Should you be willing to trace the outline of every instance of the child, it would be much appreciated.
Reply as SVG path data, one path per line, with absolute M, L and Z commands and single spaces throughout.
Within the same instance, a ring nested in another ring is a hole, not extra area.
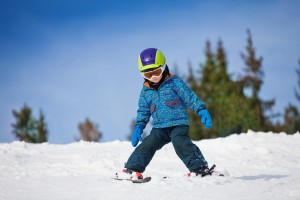
M 164 56 L 160 50 L 153 48 L 148 48 L 140 53 L 138 60 L 138 64 L 141 75 L 145 78 L 144 85 L 141 91 L 138 106 L 136 125 L 132 137 L 132 146 L 136 148 L 129 158 L 122 172 L 116 175 L 120 178 L 121 177 L 128 179 L 143 179 L 142 173 L 150 162 L 156 151 L 160 149 L 167 143 L 172 142 L 177 155 L 191 172 L 201 176 L 211 175 L 208 165 L 200 150 L 191 140 L 188 135 L 189 127 L 189 121 L 187 107 L 191 109 L 201 117 L 201 121 L 206 128 L 212 128 L 212 121 L 209 113 L 205 105 L 187 85 L 178 77 L 170 74 Z M 149 121 L 151 115 L 153 119 L 153 128 L 148 136 L 143 140 L 141 136 L 145 127 Z M 136 147 L 139 141 L 143 143 Z

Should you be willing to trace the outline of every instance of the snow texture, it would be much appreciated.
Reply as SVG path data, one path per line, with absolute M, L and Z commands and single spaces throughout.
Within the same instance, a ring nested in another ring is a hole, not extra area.
M 58 200 L 67 199 L 78 200 L 121 199 L 178 199 L 182 200 L 193 199 L 227 200 L 238 199 L 246 200 L 269 199 L 275 200 L 290 199 L 300 199 L 300 132 L 293 135 L 266 133 L 248 131 L 248 134 L 234 135 L 224 138 L 211 139 L 195 142 L 200 148 L 210 165 L 215 163 L 218 171 L 225 173 L 225 177 L 212 176 L 203 178 L 185 176 L 188 172 L 181 160 L 177 157 L 171 143 L 167 145 L 158 151 L 144 173 L 144 176 L 152 176 L 152 181 L 142 184 L 135 184 L 128 181 L 117 181 L 112 179 L 116 171 L 122 170 L 124 163 L 133 150 L 131 143 L 118 141 L 103 143 L 80 142 L 63 145 L 58 145 L 45 143 L 41 144 L 30 144 L 22 142 L 15 142 L 8 144 L 0 143 L 0 200 Z M 163 179 L 164 175 L 170 178 Z

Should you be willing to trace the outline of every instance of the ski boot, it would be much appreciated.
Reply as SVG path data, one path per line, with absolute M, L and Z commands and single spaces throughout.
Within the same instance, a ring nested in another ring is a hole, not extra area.
M 124 168 L 120 173 L 116 173 L 116 178 L 119 179 L 134 180 L 143 179 L 143 176 L 141 172 L 136 172 L 130 169 L 128 169 Z
M 194 176 L 199 176 L 203 177 L 208 175 L 212 175 L 214 171 L 214 168 L 217 166 L 215 165 L 214 165 L 210 168 L 207 167 L 209 166 L 203 166 L 199 168 L 193 170 L 189 173 L 188 174 L 189 177 Z

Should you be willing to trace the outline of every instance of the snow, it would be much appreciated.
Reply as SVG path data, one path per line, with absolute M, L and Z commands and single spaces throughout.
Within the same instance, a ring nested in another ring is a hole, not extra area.
M 126 181 L 117 181 L 112 179 L 116 171 L 120 171 L 133 149 L 130 142 L 117 141 L 101 143 L 80 142 L 62 145 L 44 143 L 42 144 L 30 144 L 22 142 L 4 143 L 0 144 L 0 199 L 7 200 L 36 200 L 51 200 L 70 199 L 74 200 L 113 199 L 200 199 L 221 200 L 244 199 L 273 199 L 300 199 L 300 132 L 293 135 L 254 132 L 248 130 L 247 134 L 234 135 L 224 138 L 211 139 L 194 142 L 201 150 L 210 165 L 215 163 L 218 171 L 225 173 L 226 177 L 219 177 L 215 176 L 202 178 L 194 177 L 190 178 L 185 175 L 189 172 L 175 153 L 172 144 L 167 145 L 157 152 L 152 161 L 144 173 L 144 176 L 151 176 L 153 180 L 144 184 L 136 184 Z M 164 180 L 162 176 L 170 177 Z

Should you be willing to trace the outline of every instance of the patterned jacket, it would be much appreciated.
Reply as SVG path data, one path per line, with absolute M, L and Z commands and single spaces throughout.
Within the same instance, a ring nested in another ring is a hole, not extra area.
M 189 125 L 189 118 L 187 108 L 189 108 L 195 112 L 195 113 L 199 113 L 200 110 L 205 109 L 205 103 L 200 100 L 197 96 L 180 78 L 176 76 L 170 75 L 166 79 L 159 87 L 157 91 L 149 86 L 149 83 L 145 82 L 143 87 L 141 91 L 138 105 L 139 107 L 137 113 L 136 125 L 140 125 L 145 128 L 150 119 L 151 115 L 153 119 L 153 128 L 162 128 L 174 126 L 179 125 Z

